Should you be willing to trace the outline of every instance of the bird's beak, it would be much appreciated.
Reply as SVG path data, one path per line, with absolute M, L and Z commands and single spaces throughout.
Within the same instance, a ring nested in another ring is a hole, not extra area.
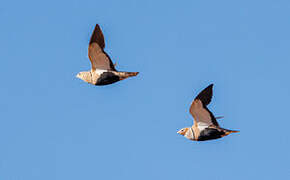
M 186 132 L 187 131 L 183 131 L 182 129 L 177 132 L 177 133 L 184 136 Z

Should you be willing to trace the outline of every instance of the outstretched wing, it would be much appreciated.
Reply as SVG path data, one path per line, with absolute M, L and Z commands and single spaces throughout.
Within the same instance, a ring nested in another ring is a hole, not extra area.
M 194 117 L 194 123 L 199 123 L 210 126 L 211 125 L 219 126 L 214 116 L 211 111 L 208 110 L 207 106 L 211 101 L 213 92 L 212 94 L 212 92 L 213 84 L 211 84 L 201 92 L 198 95 L 194 100 L 191 105 L 190 110 L 191 115 Z
M 93 70 L 98 69 L 109 70 L 116 71 L 116 70 L 110 58 L 104 50 L 105 44 L 104 37 L 100 27 L 97 23 L 96 25 L 92 35 L 89 43 L 88 54 L 90 60 L 92 65 L 92 68 Z

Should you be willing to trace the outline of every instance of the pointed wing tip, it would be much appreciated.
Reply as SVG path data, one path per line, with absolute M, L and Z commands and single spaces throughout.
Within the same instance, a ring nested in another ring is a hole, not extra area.
M 98 24 L 96 24 L 95 27 L 95 29 L 98 28 L 100 29 L 100 25 Z
M 103 50 L 105 46 L 104 37 L 101 29 L 99 25 L 100 24 L 96 24 L 93 32 L 90 39 L 89 45 L 90 45 L 95 42 L 96 42 Z
M 210 91 L 212 97 L 212 93 L 214 84 L 210 84 L 209 86 L 204 89 L 204 91 Z
M 198 99 L 202 101 L 203 105 L 205 105 L 205 106 L 209 104 L 211 101 L 213 93 L 213 84 L 210 84 L 210 85 L 206 87 L 206 88 L 201 91 L 195 99 L 195 100 Z

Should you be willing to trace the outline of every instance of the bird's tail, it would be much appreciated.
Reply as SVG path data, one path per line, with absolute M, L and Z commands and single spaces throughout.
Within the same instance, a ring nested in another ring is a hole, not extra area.
M 233 133 L 237 133 L 241 131 L 236 130 L 232 130 L 224 129 L 225 136 L 230 134 Z
M 126 76 L 131 77 L 136 76 L 140 73 L 138 72 L 125 72 Z
M 135 76 L 139 74 L 139 72 L 117 72 L 119 77 L 122 79 L 120 80 L 126 79 L 126 78 Z

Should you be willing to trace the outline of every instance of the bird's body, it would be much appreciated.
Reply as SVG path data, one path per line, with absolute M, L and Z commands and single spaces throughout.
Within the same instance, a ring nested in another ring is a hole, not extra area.
M 211 140 L 221 138 L 234 132 L 239 132 L 220 128 L 210 127 L 200 126 L 196 127 L 192 126 L 194 127 L 182 128 L 184 129 L 184 133 L 178 133 L 185 136 L 187 139 L 195 141 L 200 141 Z
M 135 76 L 139 73 L 137 72 L 120 72 L 116 70 L 115 66 L 106 52 L 104 51 L 105 43 L 103 34 L 98 24 L 97 24 L 91 37 L 88 50 L 88 55 L 92 65 L 92 69 L 90 71 L 86 71 L 78 73 L 77 77 L 88 83 L 95 85 L 106 85 L 114 83 L 125 79 L 129 77 Z
M 99 69 L 94 70 L 96 71 L 89 71 L 81 72 L 76 76 L 79 78 L 83 80 L 88 83 L 95 85 L 106 85 L 114 83 L 132 76 L 135 76 L 139 73 L 135 72 L 122 72 L 105 70 Z
M 177 132 L 182 135 L 188 139 L 196 141 L 202 141 L 216 139 L 229 135 L 231 133 L 237 132 L 239 131 L 235 131 L 226 129 L 220 127 L 212 113 L 208 110 L 206 106 L 210 103 L 212 96 L 212 89 L 213 85 L 211 84 L 198 95 L 192 103 L 190 108 L 190 112 L 194 118 L 194 124 L 192 127 L 188 127 L 181 129 L 181 130 Z

